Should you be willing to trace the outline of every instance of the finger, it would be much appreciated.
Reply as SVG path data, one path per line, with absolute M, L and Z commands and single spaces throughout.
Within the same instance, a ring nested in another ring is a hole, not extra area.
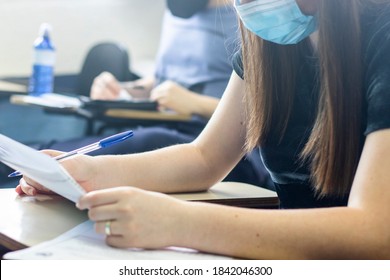
M 95 229 L 96 233 L 101 234 L 108 235 L 112 236 L 112 235 L 116 236 L 120 236 L 122 231 L 119 228 L 119 222 L 118 222 L 115 220 L 106 220 L 104 221 L 100 221 L 95 223 Z M 109 229 L 110 234 L 107 233 L 107 227 L 108 225 Z
M 118 211 L 116 209 L 115 204 L 108 204 L 106 205 L 89 208 L 91 209 L 88 212 L 89 219 L 96 222 L 102 221 L 113 220 L 119 219 L 121 215 L 118 215 Z
M 111 95 L 115 97 L 119 92 L 121 89 L 121 87 L 119 83 L 116 79 L 111 73 L 105 72 L 103 76 L 102 77 L 103 82 L 105 86 L 108 90 Z
M 115 99 L 117 97 L 120 90 L 121 89 L 119 84 L 116 80 L 110 73 L 104 72 L 95 78 L 91 87 L 90 95 L 92 99 L 96 99 L 105 100 Z
M 21 195 L 24 194 L 24 193 L 20 185 L 20 184 L 15 187 L 15 192 L 19 194 L 17 195 Z
M 23 177 L 24 183 L 25 184 L 27 188 L 31 188 L 33 194 L 31 194 L 29 195 L 33 195 L 37 194 L 37 192 L 49 194 L 53 193 L 52 191 L 48 189 L 27 177 Z
M 90 89 L 90 97 L 93 99 L 97 99 L 100 97 L 101 93 L 101 92 L 104 88 L 104 84 L 102 81 L 101 75 L 98 75 L 98 76 L 94 78 Z
M 90 94 L 91 99 L 95 100 L 98 99 L 103 99 L 103 95 L 102 93 L 104 90 L 104 85 L 101 84 L 101 83 L 94 81 L 91 87 Z
M 21 178 L 19 182 L 20 188 L 22 192 L 22 193 L 33 196 L 36 195 L 37 192 L 35 188 L 29 185 L 24 178 Z
M 122 89 L 121 87 L 116 85 L 110 84 L 106 84 L 107 89 L 106 91 L 106 95 L 108 98 L 109 99 L 117 99 L 119 97 L 121 89 Z
M 158 92 L 153 92 L 151 96 L 151 100 L 154 101 L 156 101 L 158 104 L 158 106 L 166 106 L 166 100 L 167 100 L 166 96 L 163 92 L 157 91 Z
M 106 189 L 104 190 L 92 191 L 86 194 L 80 198 L 76 205 L 79 209 L 83 210 L 84 209 L 89 209 L 93 207 L 96 207 L 100 205 L 104 205 L 116 203 L 121 197 L 121 194 L 118 193 L 118 191 L 111 189 Z
M 154 89 L 153 91 L 152 89 L 150 96 L 151 100 L 156 101 L 162 97 L 161 93 L 162 92 L 156 89 Z
M 128 239 L 121 235 L 111 235 L 106 237 L 106 243 L 111 246 L 113 247 L 120 248 L 126 248 L 130 247 L 127 240 Z
M 103 83 L 108 84 L 115 82 L 116 82 L 116 80 L 114 76 L 109 72 L 105 72 L 107 71 L 103 72 L 102 72 L 100 76 Z
M 116 98 L 117 94 L 114 90 L 114 92 L 104 84 L 101 83 L 97 85 L 94 85 L 91 91 L 91 98 L 97 100 L 111 100 Z
M 130 233 L 129 232 L 125 232 L 125 234 L 121 234 L 109 235 L 106 238 L 106 243 L 110 246 L 118 248 L 141 248 L 145 249 L 152 248 L 158 248 L 156 247 L 147 246 L 147 243 L 143 242 L 143 240 L 139 240 L 139 238 L 137 238 Z
M 40 152 L 41 152 L 48 155 L 52 157 L 56 157 L 61 155 L 65 153 L 64 152 L 55 150 L 40 150 Z

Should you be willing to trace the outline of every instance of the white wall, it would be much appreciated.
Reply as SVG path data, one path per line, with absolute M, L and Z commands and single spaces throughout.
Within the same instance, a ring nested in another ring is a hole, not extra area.
M 123 42 L 129 49 L 135 67 L 145 66 L 144 62 L 153 61 L 159 40 L 161 19 L 165 4 L 164 0 L 0 0 L 0 76 L 27 75 L 31 72 L 32 44 L 37 35 L 40 23 L 45 22 L 51 23 L 53 27 L 53 40 L 57 50 L 56 73 L 74 73 L 79 71 L 84 57 L 88 49 L 96 42 L 110 40 Z

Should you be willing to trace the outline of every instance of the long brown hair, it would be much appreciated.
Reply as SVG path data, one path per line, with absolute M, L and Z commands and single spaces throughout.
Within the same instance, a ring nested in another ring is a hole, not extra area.
M 362 79 L 363 67 L 361 45 L 360 16 L 360 0 L 319 0 L 318 14 L 319 38 L 318 42 L 319 70 L 318 76 L 320 96 L 316 120 L 310 136 L 302 153 L 302 159 L 310 161 L 312 181 L 319 196 L 333 195 L 344 196 L 349 192 L 356 170 L 361 150 L 361 129 L 363 89 Z M 247 136 L 246 149 L 249 150 L 268 141 L 271 135 L 277 135 L 280 141 L 283 137 L 293 105 L 294 93 L 296 89 L 296 74 L 299 70 L 301 58 L 308 54 L 312 44 L 308 38 L 296 45 L 280 46 L 263 40 L 241 27 L 243 46 L 242 50 L 246 93 Z

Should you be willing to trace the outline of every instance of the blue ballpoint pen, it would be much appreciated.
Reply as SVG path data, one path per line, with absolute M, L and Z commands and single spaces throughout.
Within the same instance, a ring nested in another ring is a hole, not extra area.
M 84 154 L 103 148 L 119 143 L 133 136 L 133 131 L 129 130 L 131 131 L 128 131 L 117 134 L 110 136 L 92 144 L 80 148 L 63 154 L 53 158 L 56 159 L 54 160 L 60 161 L 73 156 L 78 155 Z M 21 171 L 16 171 L 8 175 L 8 177 L 14 177 L 22 175 Z

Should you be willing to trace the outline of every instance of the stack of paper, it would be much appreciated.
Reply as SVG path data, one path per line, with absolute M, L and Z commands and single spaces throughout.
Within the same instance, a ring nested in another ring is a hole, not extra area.
M 80 99 L 76 97 L 67 96 L 62 94 L 50 93 L 46 93 L 39 96 L 23 95 L 15 95 L 11 96 L 11 103 L 16 104 L 25 105 L 23 104 L 35 105 L 48 108 L 63 109 L 76 109 L 81 107 L 82 103 Z
M 82 259 L 97 260 L 95 259 L 118 260 L 153 260 L 157 259 L 174 260 L 218 260 L 231 259 L 230 257 L 201 253 L 195 250 L 184 248 L 172 247 L 159 250 L 149 250 L 129 248 L 130 249 L 121 249 L 108 246 L 104 241 L 104 236 L 98 234 L 94 231 L 93 222 L 87 221 L 80 225 L 52 240 L 29 248 L 5 254 L 4 259 L 28 259 L 32 260 L 37 259 L 75 260 Z

